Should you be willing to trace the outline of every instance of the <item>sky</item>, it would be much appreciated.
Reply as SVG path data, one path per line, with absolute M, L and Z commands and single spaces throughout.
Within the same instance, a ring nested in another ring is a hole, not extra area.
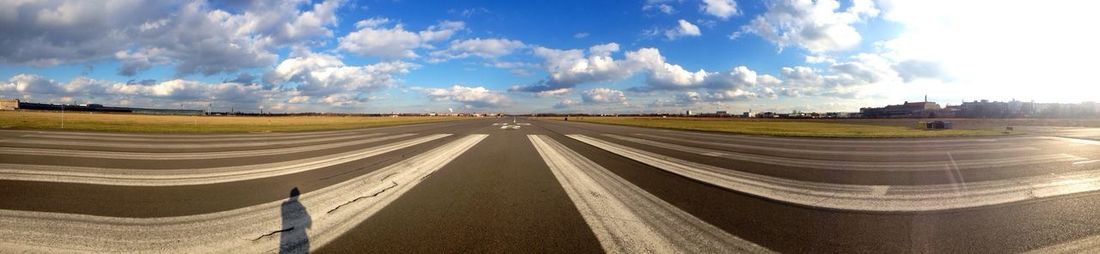
M 785 1 L 703 0 L 575 1 L 255 0 L 219 1 L 105 0 L 0 0 L 0 96 L 34 102 L 193 109 L 280 112 L 367 112 L 633 113 L 780 111 L 852 112 L 864 107 L 930 99 L 943 105 L 981 99 L 1071 103 L 1100 100 L 1100 79 L 1094 74 L 1100 54 L 1095 1 L 796 0 Z

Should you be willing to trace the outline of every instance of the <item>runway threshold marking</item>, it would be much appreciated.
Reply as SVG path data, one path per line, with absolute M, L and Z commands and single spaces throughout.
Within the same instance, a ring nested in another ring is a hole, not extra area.
M 917 155 L 942 155 L 945 150 L 939 149 L 933 149 L 918 151 L 906 151 L 902 152 L 894 151 L 856 151 L 835 149 L 808 149 L 796 148 L 774 147 L 763 145 L 752 145 L 731 143 L 700 141 L 684 139 L 678 139 L 646 134 L 635 134 L 640 136 L 668 140 L 677 140 L 697 144 L 718 146 L 765 151 L 784 153 L 796 153 L 826 155 L 854 155 L 877 156 L 897 156 L 904 155 L 908 156 Z M 962 154 L 991 154 L 1011 152 L 1036 151 L 1041 149 L 1029 146 L 1013 147 L 1008 147 L 1000 146 L 996 148 L 984 149 L 970 149 L 952 150 L 951 153 Z
M 196 185 L 232 182 L 279 176 L 318 169 L 337 165 L 367 158 L 417 145 L 449 136 L 452 134 L 435 134 L 426 136 L 333 155 L 297 160 L 289 162 L 281 162 L 239 166 L 193 169 L 165 170 L 120 169 L 43 165 L 0 164 L 0 180 L 12 180 L 125 186 L 173 186 Z
M 813 207 L 847 210 L 885 212 L 924 212 L 987 206 L 1100 190 L 1100 170 L 1079 171 L 1052 175 L 954 184 L 920 185 L 906 185 L 888 186 L 889 193 L 880 196 L 881 188 L 874 185 L 858 185 L 825 183 L 794 180 L 750 173 L 682 160 L 581 135 L 568 135 L 568 137 L 624 157 L 676 174 L 730 190 L 779 201 Z
M 358 145 L 387 140 L 411 136 L 416 134 L 400 134 L 383 137 L 313 145 L 280 148 L 211 152 L 191 152 L 169 153 L 145 152 L 126 152 L 104 151 L 59 149 L 35 148 L 20 148 L 0 147 L 0 154 L 21 155 L 29 155 L 90 158 L 109 159 L 154 160 L 186 160 L 209 159 L 232 158 L 275 155 L 319 150 Z
M 763 163 L 772 165 L 850 171 L 942 171 L 945 161 L 903 162 L 836 161 L 782 157 L 726 151 L 680 145 L 657 141 L 612 134 L 603 134 L 603 136 L 640 144 L 714 157 L 719 157 L 737 160 Z M 1088 159 L 1066 154 L 1036 154 L 1038 155 L 1017 156 L 1008 158 L 963 160 L 952 162 L 961 168 L 974 168 L 1006 166 L 1055 162 L 1068 162 Z
M 9 144 L 30 144 L 63 146 L 81 146 L 94 147 L 117 148 L 148 149 L 185 149 L 208 148 L 237 148 L 258 147 L 280 145 L 291 145 L 307 143 L 318 143 L 332 141 L 358 139 L 387 135 L 389 133 L 369 133 L 366 134 L 295 139 L 287 140 L 266 140 L 246 142 L 242 141 L 230 141 L 203 143 L 163 143 L 145 142 L 137 143 L 129 142 L 107 141 L 85 141 L 63 140 L 12 140 Z
M 292 198 L 227 211 L 187 216 L 148 218 L 126 218 L 60 213 L 7 210 L 0 210 L 0 235 L 0 249 L 16 252 L 95 252 L 254 253 L 279 251 L 280 242 L 307 240 L 311 251 L 322 247 L 376 213 L 432 174 L 489 136 L 475 133 L 373 172 Z
M 732 235 L 685 212 L 634 185 L 545 135 L 528 135 L 529 139 L 588 224 L 606 252 L 611 253 L 766 253 L 770 250 Z

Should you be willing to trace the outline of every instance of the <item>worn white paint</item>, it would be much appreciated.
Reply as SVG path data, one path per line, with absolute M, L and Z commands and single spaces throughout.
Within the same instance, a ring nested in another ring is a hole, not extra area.
M 946 161 L 923 161 L 919 162 L 905 161 L 845 161 L 793 158 L 726 151 L 686 146 L 669 143 L 612 134 L 604 134 L 604 136 L 617 139 L 652 146 L 709 156 L 776 165 L 784 166 L 847 171 L 941 171 L 947 163 L 951 163 L 959 168 L 965 169 L 970 168 L 986 168 L 1062 162 L 1072 162 L 1086 159 L 1068 154 L 1034 154 L 1023 156 L 1016 156 L 988 159 L 981 159 Z
M 284 216 L 296 216 L 288 219 L 292 225 L 305 226 L 311 251 L 320 248 L 367 219 L 411 189 L 423 179 L 444 166 L 484 139 L 488 135 L 470 135 L 376 171 L 321 189 L 302 194 L 297 200 L 305 209 L 304 213 L 297 211 L 288 215 L 281 212 L 282 204 L 293 200 L 281 200 L 228 211 L 188 216 L 152 218 L 124 218 L 58 213 L 5 210 L 0 211 L 0 249 L 13 252 L 125 252 L 148 253 L 254 253 L 278 251 Z
M 881 196 L 881 187 L 870 185 L 851 185 L 802 181 L 749 173 L 681 160 L 581 135 L 567 135 L 570 137 L 593 146 L 672 173 L 731 190 L 774 200 L 813 207 L 848 210 L 888 212 L 922 212 L 988 206 L 1100 190 L 1100 170 L 1081 171 L 1043 176 L 954 184 L 890 186 L 887 194 Z
M 294 147 L 216 152 L 192 152 L 170 153 L 140 152 L 126 152 L 104 151 L 57 149 L 0 147 L 0 154 L 19 155 L 31 155 L 111 159 L 156 160 L 186 160 L 232 158 L 245 157 L 276 155 L 311 151 L 334 148 L 358 145 L 387 140 L 411 136 L 416 134 L 400 134 L 391 136 L 350 141 Z
M 166 170 L 162 169 L 125 169 L 40 165 L 0 164 L 0 180 L 12 180 L 128 186 L 173 186 L 211 184 L 257 179 L 303 172 L 350 162 L 371 157 L 446 137 L 451 134 L 434 134 L 426 136 L 343 153 L 290 161 L 239 166 L 193 169 Z
M 732 235 L 685 212 L 636 186 L 544 135 L 528 135 L 529 139 L 577 208 L 607 253 L 757 253 L 770 252 L 765 248 Z

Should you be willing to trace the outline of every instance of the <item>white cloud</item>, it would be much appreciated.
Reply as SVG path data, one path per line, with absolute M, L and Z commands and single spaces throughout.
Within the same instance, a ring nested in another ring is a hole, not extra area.
M 399 61 L 382 62 L 363 66 L 352 66 L 346 65 L 335 56 L 315 53 L 308 53 L 307 55 L 285 59 L 271 71 L 263 75 L 266 83 L 283 85 L 290 83 L 296 84 L 292 87 L 302 95 L 318 97 L 339 94 L 345 94 L 358 95 L 392 86 L 396 83 L 398 75 L 404 74 L 418 65 Z
M 544 60 L 543 66 L 550 75 L 547 79 L 538 84 L 526 86 L 517 86 L 512 88 L 513 91 L 519 91 L 538 92 L 572 87 L 580 83 L 613 80 L 624 78 L 632 74 L 635 68 L 630 66 L 626 66 L 612 58 L 611 53 L 617 51 L 619 46 L 615 43 L 592 46 L 589 51 L 594 53 L 586 56 L 583 50 L 578 49 L 564 50 L 536 47 L 533 51 L 536 56 Z
M 619 44 L 615 43 L 609 43 L 605 44 L 595 45 L 589 48 L 589 54 L 596 56 L 607 57 L 611 56 L 612 53 L 619 52 L 620 48 Z
M 516 50 L 527 46 L 522 42 L 517 40 L 501 39 L 489 39 L 473 38 L 475 39 L 457 40 L 451 41 L 447 49 L 431 52 L 434 61 L 444 61 L 449 59 L 464 58 L 474 56 L 485 58 L 495 58 L 511 54 Z
M 563 109 L 572 107 L 580 104 L 581 103 L 575 100 L 566 98 L 567 99 L 563 99 L 554 105 L 553 107 L 557 109 Z
M 590 34 L 586 32 L 581 32 L 573 35 L 574 38 L 578 39 L 582 39 L 588 37 Z
M 627 99 L 622 91 L 606 88 L 596 88 L 594 89 L 587 90 L 581 93 L 583 102 L 589 104 L 603 104 L 614 103 L 627 104 Z
M 460 21 L 445 21 L 421 31 L 415 32 L 406 30 L 401 23 L 389 28 L 381 27 L 381 23 L 376 19 L 369 20 L 357 22 L 359 30 L 350 33 L 339 39 L 338 48 L 343 51 L 365 56 L 381 57 L 387 59 L 414 58 L 419 56 L 414 50 L 421 48 L 429 47 L 430 43 L 447 39 L 460 30 L 464 29 L 464 23 Z
M 355 24 L 355 28 L 359 29 L 366 28 L 375 28 L 391 22 L 391 20 L 387 18 L 379 17 L 374 17 L 376 18 L 371 18 L 358 21 Z
M 113 0 L 99 1 L 54 0 L 37 2 L 7 1 L 0 3 L 0 9 L 9 10 L 0 21 L 7 39 L 0 41 L 0 62 L 19 64 L 48 65 L 80 63 L 114 57 L 121 62 L 119 73 L 130 76 L 156 65 L 173 64 L 179 75 L 198 73 L 206 75 L 235 71 L 245 68 L 269 66 L 277 59 L 271 49 L 297 44 L 308 43 L 311 39 L 333 36 L 330 28 L 336 24 L 335 11 L 343 1 L 327 1 L 303 7 L 304 1 L 254 1 L 242 6 L 236 14 L 215 8 L 203 1 L 187 2 Z
M 1093 33 L 1094 24 L 1100 23 L 1100 17 L 1094 14 L 1100 3 L 1092 1 L 1060 1 L 1042 4 L 1014 1 L 985 2 L 981 1 L 876 1 L 882 9 L 883 18 L 903 28 L 897 37 L 875 44 L 876 49 L 869 53 L 877 54 L 888 60 L 907 84 L 887 92 L 895 99 L 911 94 L 952 95 L 952 100 L 980 98 L 1003 100 L 1015 99 L 1060 102 L 1095 101 L 1097 90 L 1086 90 L 1100 81 L 1092 71 L 1096 59 L 1100 59 L 1100 38 Z
M 668 40 L 674 40 L 683 37 L 696 37 L 701 36 L 701 32 L 699 28 L 695 25 L 685 20 L 679 19 L 677 27 L 671 29 L 665 30 L 664 34 Z
M 612 55 L 619 50 L 618 44 L 606 44 L 589 47 L 587 57 L 582 50 L 560 50 L 541 48 L 536 48 L 536 54 L 547 61 L 544 65 L 551 74 L 547 79 L 533 85 L 512 87 L 513 91 L 535 92 L 537 96 L 548 96 L 565 94 L 578 83 L 602 82 L 622 80 L 636 74 L 645 74 L 644 85 L 629 90 L 648 93 L 663 91 L 705 91 L 697 94 L 706 102 L 733 100 L 743 100 L 753 98 L 773 98 L 791 93 L 783 93 L 784 82 L 773 76 L 759 74 L 745 66 L 736 66 L 727 71 L 711 72 L 702 69 L 690 71 L 680 65 L 668 63 L 657 48 L 643 48 L 625 53 L 623 59 L 614 59 Z M 582 93 L 582 100 L 586 103 L 609 100 L 608 98 L 623 98 L 612 100 L 616 102 L 625 101 L 625 96 L 618 96 L 622 92 L 613 90 L 587 90 Z M 853 75 L 865 74 L 854 70 Z M 822 81 L 814 85 L 824 85 Z
M 736 2 L 732 0 L 703 0 L 700 6 L 700 10 L 709 15 L 717 17 L 723 20 L 725 20 L 731 17 L 739 14 Z
M 535 95 L 538 97 L 549 97 L 562 96 L 571 92 L 572 92 L 572 88 L 559 88 L 561 89 L 557 89 L 544 91 L 537 92 Z
M 413 88 L 427 95 L 432 99 L 438 101 L 450 101 L 464 104 L 465 107 L 482 108 L 495 108 L 510 105 L 512 101 L 506 96 L 497 92 L 489 90 L 483 87 L 470 87 L 458 85 L 454 85 L 449 88 Z
M 159 82 L 151 80 L 136 82 L 114 82 L 78 77 L 64 83 L 31 74 L 19 74 L 9 78 L 7 83 L 0 83 L 0 93 L 35 102 L 62 103 L 100 103 L 105 104 L 144 107 L 164 107 L 175 108 L 182 104 L 186 104 L 188 108 L 201 108 L 210 103 L 252 108 L 275 97 L 281 96 L 279 90 L 265 89 L 257 84 L 223 83 L 206 83 L 192 80 L 176 79 Z
M 675 8 L 667 4 L 673 1 L 670 0 L 648 0 L 643 4 L 642 11 L 657 11 L 666 14 L 672 14 L 675 12 Z
M 855 47 L 860 42 L 862 37 L 855 29 L 852 24 L 877 16 L 879 12 L 871 0 L 854 0 L 851 6 L 843 11 L 837 11 L 841 4 L 836 0 L 819 0 L 815 1 L 801 0 L 784 0 L 769 2 L 766 12 L 754 18 L 749 24 L 742 27 L 742 31 L 734 34 L 730 38 L 737 38 L 742 32 L 755 34 L 776 44 L 780 49 L 790 46 L 796 46 L 814 52 L 836 51 Z

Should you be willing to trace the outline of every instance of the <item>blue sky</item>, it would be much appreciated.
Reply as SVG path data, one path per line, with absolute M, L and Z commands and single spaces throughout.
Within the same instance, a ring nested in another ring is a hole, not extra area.
M 109 105 L 259 110 L 282 112 L 562 112 L 613 113 L 764 110 L 857 111 L 859 107 L 920 99 L 926 94 L 943 104 L 978 99 L 1072 102 L 1099 100 L 1096 78 L 1087 75 L 1089 63 L 1100 56 L 1094 48 L 1099 42 L 1086 26 L 1094 23 L 1089 3 L 1056 1 L 1042 6 L 996 1 L 829 1 L 644 0 L 636 1 L 265 1 L 156 1 L 120 0 L 94 1 L 55 0 L 0 2 L 0 31 L 9 38 L 0 41 L 0 96 L 55 103 L 100 103 Z

